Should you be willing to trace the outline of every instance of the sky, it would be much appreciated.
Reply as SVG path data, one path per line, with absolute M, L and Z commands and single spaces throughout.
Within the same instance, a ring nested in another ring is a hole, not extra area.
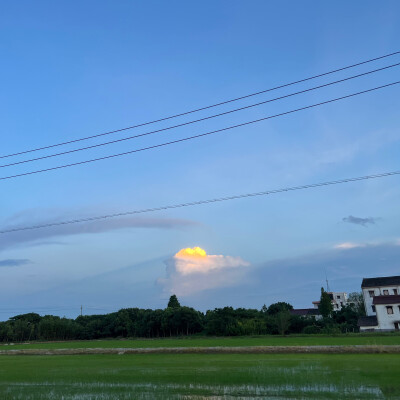
M 257 1 L 83 1 L 23 1 L 0 4 L 0 41 L 2 81 L 0 95 L 0 156 L 120 129 L 229 100 L 397 51 L 400 32 L 398 1 L 275 2 Z M 400 274 L 399 175 L 385 178 L 265 196 L 0 235 L 0 321 L 25 311 L 76 317 L 82 305 L 85 314 L 111 312 L 123 307 L 164 308 L 171 293 L 176 293 L 182 304 L 204 310 L 226 306 L 259 308 L 277 301 L 288 301 L 296 307 L 311 307 L 327 277 L 332 291 L 359 291 L 362 278 Z M 399 170 L 400 138 L 398 119 L 400 84 L 380 90 L 284 116 L 176 144 L 83 165 L 9 179 L 1 179 L 0 230 L 89 217 Z M 135 139 L 19 165 L 0 167 L 0 178 L 124 152 L 207 132 L 314 104 L 399 80 L 399 66 L 252 108 Z M 2 165 L 140 134 L 257 103 L 400 62 L 400 54 L 328 76 L 170 120 L 84 141 L 0 160 Z M 179 250 L 198 246 L 207 252 L 200 260 L 180 255 Z

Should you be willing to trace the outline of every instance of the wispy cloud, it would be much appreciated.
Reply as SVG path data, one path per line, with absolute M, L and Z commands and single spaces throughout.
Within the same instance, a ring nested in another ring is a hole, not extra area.
M 5 260 L 0 260 L 0 267 L 15 267 L 32 263 L 32 261 L 28 259 L 7 259 Z
M 351 215 L 347 217 L 342 218 L 343 222 L 345 222 L 353 224 L 360 225 L 365 227 L 369 224 L 375 224 L 377 220 L 377 218 L 369 217 L 364 218 L 356 217 Z
M 155 217 L 151 218 L 147 217 L 130 217 L 122 217 L 98 220 L 89 222 L 69 224 L 31 230 L 27 230 L 3 234 L 1 236 L 0 247 L 0 251 L 10 247 L 43 243 L 55 242 L 54 238 L 64 237 L 73 235 L 94 234 L 127 229 L 183 229 L 192 228 L 201 224 L 191 220 L 184 219 Z M 36 225 L 43 225 L 66 221 L 84 217 L 90 217 L 90 215 L 83 212 L 52 210 L 29 210 L 10 217 L 5 224 L 1 226 L 1 230 L 17 229 L 22 227 Z M 107 214 L 107 212 L 99 212 L 99 214 Z
M 342 249 L 344 250 L 357 248 L 366 247 L 367 245 L 368 244 L 361 243 L 347 242 L 343 242 L 345 243 L 341 243 L 334 246 L 335 249 Z

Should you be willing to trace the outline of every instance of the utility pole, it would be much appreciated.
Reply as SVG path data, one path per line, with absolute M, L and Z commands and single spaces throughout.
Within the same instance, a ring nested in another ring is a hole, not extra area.
M 83 311 L 82 310 L 83 310 L 83 306 L 81 305 L 80 309 L 81 309 L 81 315 L 80 313 L 81 317 L 83 315 Z

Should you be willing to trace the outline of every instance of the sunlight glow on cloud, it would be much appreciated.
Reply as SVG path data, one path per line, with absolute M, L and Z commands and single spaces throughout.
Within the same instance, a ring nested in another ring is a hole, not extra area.
M 199 247 L 192 247 L 194 248 L 189 248 L 181 249 L 175 256 L 175 257 L 184 258 L 192 258 L 190 257 L 198 258 L 202 258 L 207 257 L 207 254 L 205 250 Z
M 186 295 L 213 288 L 231 286 L 237 283 L 243 278 L 245 270 L 250 264 L 239 257 L 226 256 L 222 255 L 207 255 L 206 251 L 199 247 L 195 247 L 181 250 L 170 259 L 166 261 L 167 278 L 157 281 L 162 284 L 167 292 L 185 296 Z

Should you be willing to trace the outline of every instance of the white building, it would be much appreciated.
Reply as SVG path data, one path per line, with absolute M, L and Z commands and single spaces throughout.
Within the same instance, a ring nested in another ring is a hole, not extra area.
M 323 318 L 320 313 L 318 307 L 321 301 L 313 301 L 314 308 L 300 309 L 294 309 L 290 311 L 292 315 L 300 316 L 305 317 L 312 317 L 318 320 Z M 333 307 L 333 311 L 340 311 L 344 306 L 348 304 L 348 300 L 347 293 L 343 292 L 327 292 L 330 296 Z
M 361 286 L 363 293 L 365 310 L 367 316 L 360 318 L 359 323 L 360 331 L 375 330 L 400 330 L 400 276 L 388 277 L 364 278 Z
M 347 293 L 345 292 L 327 292 L 329 295 L 331 299 L 333 307 L 333 311 L 340 311 L 346 304 L 347 306 L 348 300 Z M 314 308 L 318 308 L 320 301 L 313 301 Z

